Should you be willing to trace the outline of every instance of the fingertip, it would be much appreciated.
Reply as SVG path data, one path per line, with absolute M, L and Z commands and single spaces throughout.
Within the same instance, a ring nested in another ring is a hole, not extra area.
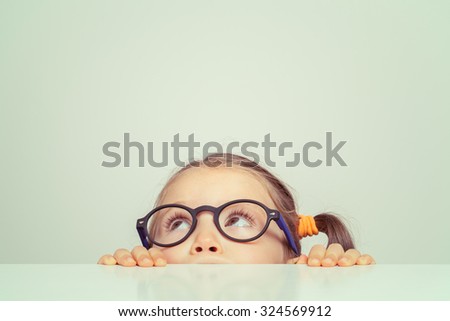
M 357 259 L 356 264 L 359 265 L 366 265 L 371 264 L 368 261 L 368 260 L 367 256 L 363 256 L 365 255 L 361 256 Z
M 114 257 L 110 256 L 108 256 L 105 260 L 105 264 L 108 265 L 116 265 L 117 263 L 117 262 Z
M 322 260 L 322 264 L 321 265 L 325 267 L 332 267 L 336 265 L 336 261 L 331 258 L 324 258 L 326 259 Z
M 312 246 L 310 252 L 318 250 L 319 251 L 323 251 L 324 253 L 326 249 L 324 245 L 320 244 L 316 244 Z
M 118 261 L 119 265 L 126 267 L 129 267 L 136 266 L 136 261 L 130 256 L 126 256 L 124 257 L 123 257 Z
M 165 266 L 167 265 L 167 261 L 166 260 L 162 258 L 158 258 L 157 260 L 156 258 L 155 265 L 155 266 L 160 267 Z
M 148 251 L 154 262 L 154 266 L 161 267 L 161 266 L 165 266 L 167 265 L 167 261 L 162 251 L 158 248 L 150 248 Z
M 110 255 L 104 255 L 98 260 L 97 264 L 104 265 L 115 265 L 117 263 L 115 259 Z
M 125 253 L 130 254 L 130 253 L 127 249 L 123 248 L 121 248 L 117 249 L 114 253 L 113 256 L 118 257 L 122 254 L 123 256 L 124 254 Z
M 306 264 L 308 261 L 308 257 L 304 254 L 302 254 L 299 258 L 297 262 L 295 263 L 298 264 Z
M 311 258 L 313 259 L 309 259 L 307 263 L 309 265 L 307 266 L 315 267 L 319 267 L 320 265 L 320 260 L 316 258 Z
M 145 267 L 149 267 L 153 266 L 153 262 L 150 258 L 146 257 L 141 258 L 143 259 L 138 260 L 138 266 Z
M 375 264 L 375 260 L 369 255 L 365 255 L 366 259 L 366 265 L 368 265 Z
M 131 257 L 127 257 L 129 258 L 126 258 L 125 263 L 126 263 L 131 266 L 136 265 L 137 262 Z
M 370 255 L 365 254 L 364 256 L 367 257 L 367 264 L 375 264 L 375 262 L 374 258 Z
M 343 267 L 347 267 L 352 265 L 349 259 L 345 257 L 343 258 L 342 258 L 337 262 L 338 264 L 338 266 Z
M 146 250 L 147 250 L 146 248 L 140 245 L 138 245 L 134 247 L 131 252 L 136 251 L 143 250 L 141 249 Z
M 343 246 L 339 243 L 331 243 L 330 245 L 329 243 L 328 249 L 332 248 L 336 248 L 336 249 L 340 250 L 342 249 L 343 251 Z

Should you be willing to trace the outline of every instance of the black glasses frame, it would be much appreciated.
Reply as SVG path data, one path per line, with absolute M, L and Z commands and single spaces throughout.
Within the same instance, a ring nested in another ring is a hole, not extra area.
M 150 249 L 150 243 L 163 247 L 170 247 L 175 246 L 183 242 L 192 234 L 196 227 L 197 223 L 197 214 L 203 211 L 208 211 L 213 213 L 213 220 L 216 227 L 223 236 L 233 241 L 243 243 L 255 240 L 262 236 L 267 230 L 271 221 L 275 221 L 279 227 L 285 234 L 289 244 L 296 254 L 299 255 L 298 247 L 283 217 L 279 211 L 274 209 L 269 208 L 263 204 L 255 200 L 249 199 L 238 199 L 226 203 L 218 207 L 207 205 L 203 205 L 193 209 L 187 206 L 180 204 L 167 204 L 156 207 L 145 216 L 137 220 L 136 228 L 142 243 L 145 248 Z M 223 209 L 233 204 L 239 203 L 243 203 L 243 202 L 256 204 L 263 208 L 267 215 L 267 220 L 265 225 L 259 234 L 251 238 L 242 240 L 234 238 L 225 233 L 220 226 L 219 219 L 219 215 Z M 174 207 L 183 209 L 190 213 L 192 217 L 192 224 L 188 233 L 181 239 L 176 242 L 168 244 L 162 244 L 155 241 L 150 238 L 147 226 L 149 220 L 153 214 L 160 210 L 169 207 Z

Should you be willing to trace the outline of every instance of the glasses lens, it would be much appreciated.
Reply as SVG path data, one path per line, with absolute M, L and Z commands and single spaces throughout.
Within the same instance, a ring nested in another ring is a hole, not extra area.
M 184 209 L 176 207 L 167 207 L 155 212 L 150 218 L 148 222 L 148 228 L 150 240 L 155 243 L 158 243 L 162 245 L 168 245 L 179 241 L 187 235 L 192 225 L 192 217 L 190 213 Z
M 264 228 L 267 222 L 267 214 L 264 208 L 256 204 L 247 202 L 242 202 L 238 203 L 232 204 L 223 209 L 219 216 L 219 224 L 223 232 L 224 232 L 229 236 L 236 239 L 243 240 L 251 239 L 259 234 Z

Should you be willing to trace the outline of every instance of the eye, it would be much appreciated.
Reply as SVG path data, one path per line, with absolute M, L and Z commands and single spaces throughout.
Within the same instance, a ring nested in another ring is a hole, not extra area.
M 190 225 L 190 224 L 185 221 L 179 220 L 177 220 L 170 224 L 169 230 L 184 229 L 188 229 Z
M 254 221 L 253 217 L 249 214 L 241 211 L 231 213 L 225 222 L 225 227 L 233 226 L 236 227 L 251 227 L 254 225 Z
M 172 231 L 189 229 L 191 225 L 191 220 L 182 214 L 176 213 L 174 215 L 168 218 L 165 222 L 164 226 L 167 231 Z

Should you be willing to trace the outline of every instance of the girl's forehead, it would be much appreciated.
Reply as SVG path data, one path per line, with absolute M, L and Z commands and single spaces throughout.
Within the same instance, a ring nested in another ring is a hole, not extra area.
M 203 205 L 219 206 L 229 201 L 237 199 L 253 199 L 261 202 L 270 207 L 275 207 L 268 191 L 268 188 L 264 182 L 251 173 L 244 169 L 220 167 L 215 168 L 203 167 L 198 167 L 186 170 L 173 180 L 166 190 L 160 204 L 167 204 L 174 203 L 183 204 L 192 207 Z

